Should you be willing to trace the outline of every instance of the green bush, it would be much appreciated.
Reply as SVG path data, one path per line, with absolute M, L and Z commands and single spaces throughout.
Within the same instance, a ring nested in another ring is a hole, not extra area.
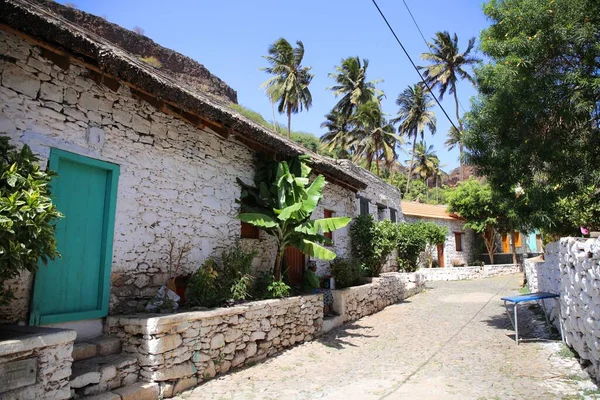
M 237 243 L 234 247 L 224 253 L 221 259 L 223 274 L 223 282 L 224 286 L 229 288 L 231 299 L 236 300 L 246 300 L 252 297 L 251 294 L 254 278 L 252 275 L 252 263 L 258 252 L 255 250 L 251 251 L 247 251 L 242 248 Z
M 50 197 L 49 184 L 54 173 L 49 171 L 45 172 L 40 170 L 38 160 L 26 145 L 19 152 L 11 145 L 6 137 L 0 137 L 0 305 L 6 305 L 14 295 L 4 285 L 4 281 L 18 277 L 22 270 L 36 272 L 39 260 L 44 264 L 60 256 L 56 247 L 53 222 L 62 215 L 53 204 Z
M 388 220 L 382 221 L 374 221 L 372 215 L 360 216 L 355 219 L 350 228 L 351 246 L 351 253 L 353 257 L 362 267 L 367 276 L 378 276 L 389 255 L 396 246 L 399 225 Z
M 435 245 L 439 243 L 443 243 L 446 237 L 448 231 L 446 227 L 440 226 L 431 222 L 417 222 L 415 223 L 404 223 L 399 225 L 397 238 L 398 262 L 399 270 L 407 272 L 412 272 L 418 270 L 418 259 L 420 254 L 425 251 L 428 245 Z
M 337 257 L 330 265 L 329 271 L 335 280 L 335 285 L 337 289 L 345 288 L 359 284 L 362 277 L 362 270 L 359 263 L 352 259 Z
M 268 293 L 270 298 L 279 298 L 290 297 L 291 287 L 286 284 L 285 282 L 281 281 L 277 281 L 273 280 L 267 288 Z
M 186 293 L 187 304 L 192 306 L 209 307 L 215 307 L 221 305 L 226 299 L 226 289 L 219 278 L 219 274 L 217 264 L 213 258 L 208 258 L 199 269 L 194 272 L 188 281 Z

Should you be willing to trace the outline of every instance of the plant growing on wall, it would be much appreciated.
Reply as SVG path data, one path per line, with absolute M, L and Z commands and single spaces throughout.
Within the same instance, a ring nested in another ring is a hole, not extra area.
M 427 250 L 428 245 L 432 246 L 439 243 L 443 243 L 448 232 L 447 228 L 431 222 L 418 222 L 414 223 L 407 223 L 399 224 L 396 244 L 398 253 L 398 263 L 399 269 L 408 272 L 415 271 L 418 267 L 418 259 L 420 254 Z M 433 261 L 429 256 L 431 264 Z
M 351 253 L 357 262 L 361 264 L 366 275 L 371 276 L 378 276 L 380 273 L 389 255 L 397 245 L 398 225 L 388 220 L 382 221 L 374 221 L 372 215 L 358 216 L 350 227 L 351 247 Z
M 12 297 L 11 291 L 3 286 L 7 280 L 18 277 L 20 272 L 24 270 L 36 272 L 39 260 L 44 264 L 59 256 L 54 235 L 53 221 L 62 216 L 53 204 L 50 198 L 49 184 L 53 175 L 50 171 L 43 172 L 38 165 L 38 160 L 26 145 L 19 152 L 11 145 L 6 137 L 0 137 L 0 304 L 6 304 Z
M 274 237 L 277 245 L 277 251 L 274 266 L 274 276 L 276 281 L 281 280 L 281 267 L 285 248 L 291 245 L 310 257 L 326 260 L 332 260 L 337 256 L 334 252 L 322 246 L 324 244 L 331 244 L 331 240 L 321 233 L 334 231 L 347 225 L 351 219 L 347 217 L 337 217 L 314 220 L 309 219 L 322 197 L 322 192 L 326 182 L 324 177 L 320 175 L 310 182 L 311 169 L 308 164 L 310 159 L 308 156 L 300 156 L 288 161 L 275 162 L 263 155 L 256 158 L 255 187 L 238 180 L 242 188 L 240 200 L 241 212 L 238 217 L 242 221 L 257 227 Z

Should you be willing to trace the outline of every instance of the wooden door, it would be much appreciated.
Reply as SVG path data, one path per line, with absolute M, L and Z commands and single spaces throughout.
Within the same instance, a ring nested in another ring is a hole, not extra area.
M 30 320 L 31 325 L 49 324 L 103 317 L 108 314 L 108 308 L 113 236 L 119 166 L 59 150 L 51 149 L 49 168 L 59 174 L 51 181 L 53 199 L 57 207 L 65 216 L 56 223 L 56 237 L 58 249 L 62 257 L 41 266 L 36 274 Z
M 445 267 L 444 247 L 444 244 L 442 243 L 437 245 L 437 258 L 440 269 L 441 268 Z
M 298 286 L 302 284 L 302 280 L 303 276 L 305 260 L 305 255 L 299 250 L 291 246 L 286 248 L 285 253 L 285 265 L 290 285 L 293 286 Z
M 509 253 L 510 251 L 510 247 L 509 238 L 507 234 L 502 234 L 501 238 L 502 240 L 502 253 Z

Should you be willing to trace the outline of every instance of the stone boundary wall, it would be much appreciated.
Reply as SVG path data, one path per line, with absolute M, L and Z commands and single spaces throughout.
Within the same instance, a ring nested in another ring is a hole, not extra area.
M 292 345 L 311 340 L 321 333 L 323 321 L 323 298 L 321 294 L 275 300 L 265 300 L 234 307 L 166 315 L 108 316 L 105 328 L 107 333 L 121 338 L 123 352 L 136 354 L 140 368 L 140 379 L 161 384 L 161 397 L 170 397 L 220 373 L 228 372 L 232 368 L 256 362 L 273 355 Z
M 37 399 L 69 399 L 71 395 L 69 378 L 71 373 L 73 344 L 76 336 L 75 331 L 49 328 L 10 326 L 3 326 L 0 336 L 10 337 L 10 340 L 0 340 L 0 367 L 9 362 L 34 358 L 37 359 L 37 375 L 35 384 L 7 391 L 0 386 L 0 399 L 6 400 Z
M 483 266 L 459 267 L 431 268 L 420 269 L 418 272 L 424 277 L 425 281 L 445 281 L 466 280 L 487 278 L 512 274 L 521 272 L 522 270 L 521 265 L 509 264 L 503 265 L 489 265 Z
M 570 238 L 563 238 L 559 241 L 546 245 L 546 253 L 543 261 L 539 258 L 525 261 L 525 269 L 530 291 L 545 291 L 559 293 L 560 312 L 561 318 L 557 318 L 558 310 L 554 301 L 546 302 L 547 310 L 558 329 L 561 325 L 566 344 L 573 348 L 583 361 L 582 365 L 587 366 L 587 371 L 596 381 L 600 381 L 600 240 L 594 239 Z
M 334 299 L 333 309 L 342 317 L 342 323 L 352 321 L 379 311 L 387 306 L 407 298 L 423 290 L 423 286 L 424 282 L 423 277 L 420 273 L 399 273 L 383 273 L 377 278 L 372 278 L 371 282 L 360 286 L 356 286 L 332 291 Z

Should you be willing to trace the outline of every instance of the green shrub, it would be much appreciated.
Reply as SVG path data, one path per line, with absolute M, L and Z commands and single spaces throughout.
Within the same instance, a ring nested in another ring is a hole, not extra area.
M 288 286 L 285 282 L 281 281 L 277 281 L 273 280 L 267 288 L 268 293 L 270 298 L 280 298 L 289 297 L 291 290 L 290 286 Z
M 428 244 L 433 245 L 443 243 L 447 234 L 447 228 L 431 222 L 418 222 L 414 223 L 404 223 L 399 225 L 397 238 L 398 262 L 399 270 L 407 272 L 412 272 L 418 270 L 418 259 L 420 254 L 426 250 Z
M 399 225 L 388 220 L 375 222 L 370 214 L 367 216 L 360 216 L 355 219 L 350 228 L 351 246 L 351 253 L 353 257 L 362 267 L 367 276 L 378 276 L 389 255 L 396 246 Z
M 192 306 L 209 307 L 215 307 L 221 305 L 226 299 L 227 286 L 225 288 L 220 279 L 217 264 L 213 258 L 208 258 L 198 270 L 194 272 L 188 281 L 186 292 L 187 303 Z
M 238 243 L 234 247 L 224 253 L 221 259 L 223 275 L 223 285 L 229 288 L 230 295 L 233 300 L 246 300 L 252 297 L 251 294 L 253 281 L 252 270 L 252 262 L 258 253 L 256 250 L 250 251 L 245 251 Z
M 330 265 L 329 271 L 335 280 L 335 285 L 337 289 L 345 288 L 359 284 L 362 276 L 362 269 L 359 263 L 352 259 L 337 257 Z
M 62 215 L 53 204 L 50 197 L 49 184 L 54 173 L 49 171 L 45 172 L 40 170 L 38 160 L 26 145 L 19 152 L 11 145 L 6 137 L 0 137 L 0 305 L 6 305 L 14 295 L 4 285 L 4 281 L 18 277 L 22 270 L 36 272 L 39 260 L 44 264 L 60 256 L 56 247 L 53 222 Z

